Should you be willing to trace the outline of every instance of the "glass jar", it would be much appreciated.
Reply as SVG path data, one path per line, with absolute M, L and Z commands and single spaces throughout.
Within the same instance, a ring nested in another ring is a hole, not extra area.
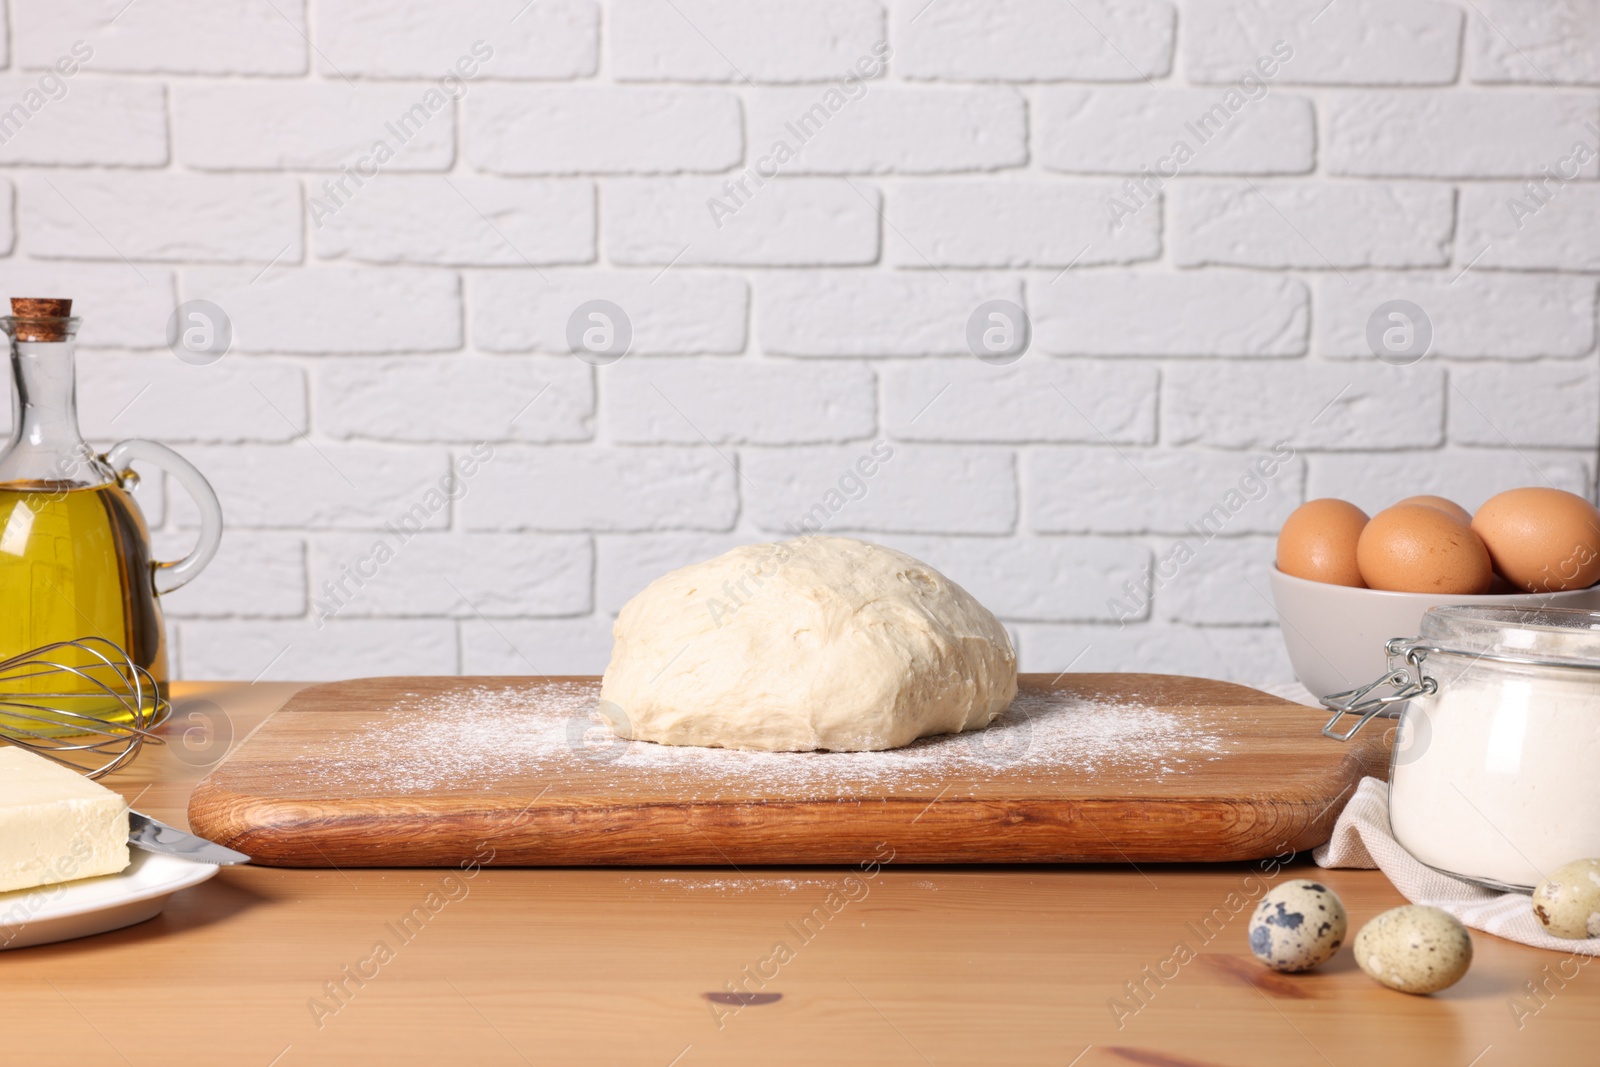
M 1447 606 L 1427 611 L 1417 638 L 1389 640 L 1390 673 L 1366 686 L 1327 697 L 1323 702 L 1335 711 L 1323 733 L 1346 741 L 1375 717 L 1400 709 L 1390 768 L 1389 810 L 1392 834 L 1410 854 L 1433 869 L 1495 889 L 1529 892 L 1550 871 L 1573 860 L 1600 856 L 1600 613 L 1572 609 Z M 1358 712 L 1362 719 L 1344 733 L 1334 731 L 1342 716 Z M 1386 685 L 1395 692 L 1375 696 Z
M 126 723 L 132 716 L 125 691 L 107 688 L 105 647 L 149 678 L 165 699 L 169 671 L 165 632 L 159 597 L 190 581 L 215 555 L 222 533 L 222 513 L 214 491 L 194 467 L 167 447 L 145 440 L 125 440 L 100 455 L 85 442 L 78 428 L 74 356 L 79 319 L 71 316 L 71 300 L 62 298 L 12 298 L 13 315 L 0 318 L 0 327 L 9 336 L 13 425 L 0 446 L 0 701 L 19 714 L 71 713 L 68 727 L 39 725 L 44 720 L 0 714 L 0 727 L 54 732 L 91 719 Z M 200 515 L 201 527 L 195 548 L 182 561 L 166 562 L 152 559 L 149 530 L 130 489 L 138 480 L 129 466 L 139 460 L 161 468 L 189 493 Z

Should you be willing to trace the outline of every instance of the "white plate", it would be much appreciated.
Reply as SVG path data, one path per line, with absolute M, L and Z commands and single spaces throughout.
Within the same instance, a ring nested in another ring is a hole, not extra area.
M 217 873 L 217 866 L 132 848 L 129 868 L 115 874 L 0 894 L 0 951 L 77 938 L 114 930 L 150 919 L 159 914 L 172 894 L 205 881 Z

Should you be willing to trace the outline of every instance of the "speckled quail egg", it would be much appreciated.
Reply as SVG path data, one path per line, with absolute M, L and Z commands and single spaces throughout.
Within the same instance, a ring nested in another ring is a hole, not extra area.
M 1385 911 L 1364 925 L 1353 940 L 1353 951 L 1362 970 L 1381 984 L 1406 993 L 1427 994 L 1442 990 L 1456 983 L 1468 971 L 1472 958 L 1472 942 L 1466 927 L 1447 911 L 1424 905 L 1406 905 Z
M 1298 879 L 1281 883 L 1265 893 L 1252 915 L 1248 929 L 1250 947 L 1255 956 L 1269 967 L 1286 972 L 1297 972 L 1311 969 L 1331 958 L 1343 943 L 1347 929 L 1347 914 L 1340 898 L 1328 887 L 1313 881 Z
M 1534 914 L 1545 930 L 1557 937 L 1568 939 L 1583 939 L 1600 936 L 1600 859 L 1579 859 L 1553 871 L 1535 890 L 1532 900 Z

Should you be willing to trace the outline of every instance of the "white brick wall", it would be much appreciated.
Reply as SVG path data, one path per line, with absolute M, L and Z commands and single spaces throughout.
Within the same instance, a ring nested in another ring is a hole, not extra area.
M 592 262 L 594 255 L 595 210 L 593 185 L 586 181 L 397 175 L 360 192 L 314 229 L 314 247 L 319 258 L 385 263 L 417 263 L 516 267 Z
M 1448 431 L 1451 441 L 1490 447 L 1523 446 L 1586 448 L 1594 444 L 1600 416 L 1600 386 L 1593 366 L 1579 363 L 1549 363 L 1530 367 L 1486 365 L 1463 368 L 1452 375 L 1448 414 Z
M 309 560 L 312 594 L 340 617 L 499 617 L 584 615 L 591 610 L 592 547 L 587 536 L 423 532 L 401 543 L 395 535 L 329 534 L 314 538 Z M 380 544 L 394 550 L 393 559 L 380 563 Z M 345 590 L 337 590 L 338 583 L 353 573 L 361 581 L 346 580 Z M 327 591 L 331 584 L 339 594 L 336 599 Z
M 567 327 L 575 308 L 591 300 L 604 299 L 626 309 L 632 330 L 631 355 L 739 354 L 746 346 L 749 289 L 745 280 L 736 275 L 707 271 L 544 271 L 482 272 L 471 279 L 472 336 L 478 348 L 496 352 L 536 352 L 569 355 Z
M 45 258 L 268 263 L 282 258 L 292 263 L 302 258 L 300 185 L 291 178 L 275 176 L 203 175 L 116 171 L 38 170 L 20 174 L 19 229 L 29 250 Z
M 1066 363 L 988 367 L 973 361 L 935 360 L 893 366 L 886 371 L 883 392 L 886 427 L 893 438 L 918 441 L 1026 442 L 1065 442 L 1149 444 L 1156 440 L 1156 387 L 1159 375 L 1155 368 L 1094 363 Z
M 174 103 L 174 137 L 178 161 L 195 170 L 339 170 L 371 147 L 373 141 L 385 135 L 385 124 L 399 118 L 418 101 L 419 91 L 409 86 L 346 85 L 341 82 L 281 82 L 267 85 L 203 82 L 178 85 Z M 455 153 L 452 117 L 442 114 L 421 124 L 384 167 L 393 171 L 448 169 Z M 259 117 L 250 122 L 240 122 L 241 113 L 251 109 Z
M 813 0 L 798 4 L 783 0 L 614 0 L 610 7 L 612 76 L 621 81 L 795 82 L 832 80 L 884 39 L 884 10 L 871 0 Z
M 1318 305 L 1317 344 L 1322 356 L 1370 361 L 1373 355 L 1366 338 L 1366 324 L 1374 308 L 1390 299 L 1407 299 L 1427 311 L 1433 332 L 1432 352 L 1442 357 L 1501 361 L 1547 357 L 1580 357 L 1592 353 L 1595 339 L 1596 287 L 1593 277 L 1449 270 L 1441 272 L 1367 272 L 1345 276 L 1324 276 L 1317 280 Z
M 386 359 L 324 357 L 313 370 L 316 400 L 315 418 L 322 433 L 331 438 L 410 442 L 504 440 L 523 442 L 582 441 L 592 439 L 596 400 L 591 368 L 570 358 L 512 359 L 458 355 L 431 357 L 412 355 Z M 374 404 L 372 398 L 386 393 L 431 398 L 428 404 Z
M 459 506 L 464 528 L 471 530 L 619 531 L 684 530 L 727 530 L 733 527 L 738 511 L 737 467 L 731 455 L 711 447 L 642 449 L 567 446 L 540 450 L 500 448 L 483 468 Z
M 1315 126 L 1312 102 L 1304 96 L 1268 95 L 1253 105 L 1233 111 L 1224 102 L 1227 89 L 1077 88 L 1042 89 L 1035 139 L 1041 162 L 1049 171 L 1134 174 L 1171 153 L 1175 141 L 1192 122 L 1207 136 L 1184 169 L 1190 174 L 1298 174 L 1311 170 L 1315 153 Z
M 1030 278 L 1028 293 L 1036 341 L 1042 351 L 1057 355 L 1096 356 L 1204 356 L 1238 358 L 1252 356 L 1300 356 L 1306 352 L 1310 296 L 1303 281 L 1286 275 L 1235 271 L 1085 271 Z
M 738 96 L 720 89 L 597 87 L 532 88 L 495 85 L 475 88 L 466 104 L 466 157 L 472 165 L 492 173 L 523 174 L 720 172 L 738 162 L 742 151 L 741 114 Z
M 804 266 L 872 263 L 878 255 L 880 222 L 879 192 L 875 188 L 832 179 L 782 177 L 756 189 L 731 216 L 712 214 L 710 202 L 729 203 L 728 190 L 731 179 L 624 179 L 610 183 L 603 192 L 602 228 L 605 254 L 614 264 L 651 265 L 666 269 L 676 266 Z
M 7 140 L 0 147 L 0 164 L 160 166 L 168 161 L 167 101 L 165 87 L 158 83 L 127 82 L 77 75 L 64 83 L 64 95 L 42 108 L 24 124 L 9 126 Z M 37 79 L 14 75 L 0 79 L 0 99 L 10 103 L 39 90 Z
M 1146 212 L 1117 228 L 1103 205 L 1116 191 L 1110 182 L 1003 182 L 899 183 L 889 188 L 885 216 L 887 262 L 896 267 L 1059 267 L 1154 260 L 1160 253 L 1159 217 L 1156 211 Z
M 470 51 L 471 43 L 482 39 L 494 52 L 488 63 L 488 77 L 509 79 L 556 80 L 589 77 L 597 69 L 600 4 L 589 0 L 543 0 L 526 7 L 490 0 L 453 0 L 449 4 L 394 3 L 389 0 L 341 0 L 316 6 L 313 32 L 317 67 L 325 76 L 382 79 L 435 79 Z
M 786 450 L 744 449 L 741 458 L 746 512 L 758 530 L 776 534 L 819 526 L 825 532 L 1001 534 L 1013 533 L 1019 506 L 1014 456 L 1009 451 L 987 446 L 949 448 L 932 445 L 893 445 L 891 454 L 876 465 L 871 477 L 858 476 L 863 461 L 885 446 L 862 443 L 853 446 L 797 447 Z
M 1332 5 L 1323 0 L 1189 0 L 1182 49 L 1186 72 L 1194 82 L 1231 83 L 1252 69 L 1263 56 L 1274 55 L 1274 46 L 1283 41 L 1291 54 L 1278 77 L 1286 83 L 1333 85 L 1423 85 L 1453 82 L 1459 69 L 1459 45 L 1463 12 L 1459 5 L 1431 0 L 1344 0 Z
M 756 150 L 785 140 L 796 144 L 796 157 L 786 168 L 792 173 L 860 174 L 871 173 L 927 173 L 996 170 L 1026 162 L 1025 99 L 1010 88 L 901 87 L 868 83 L 854 100 L 845 98 L 835 111 L 816 87 L 756 90 L 749 98 L 750 143 Z M 828 116 L 812 134 L 804 116 Z M 811 134 L 803 144 L 797 142 L 796 127 Z
M 1461 177 L 1538 177 L 1542 167 L 1554 167 L 1600 118 L 1600 103 L 1591 94 L 1501 90 L 1487 91 L 1454 89 L 1434 91 L 1393 91 L 1330 93 L 1327 99 L 1327 125 L 1321 153 L 1326 172 L 1338 175 L 1440 178 Z M 1576 161 L 1568 176 L 1592 179 L 1600 169 L 1600 160 Z
M 120 261 L 110 264 L 33 260 L 17 254 L 0 260 L 0 285 L 7 296 L 28 290 L 73 291 L 82 309 L 96 308 L 96 315 L 85 316 L 79 332 L 79 343 L 84 346 L 153 349 L 162 346 L 167 321 L 174 305 L 176 288 L 173 269 L 142 263 L 133 271 Z M 5 187 L 3 202 L 10 203 L 10 186 Z M 11 416 L 8 407 L 3 417 Z
M 166 353 L 152 354 L 85 349 L 79 361 L 80 384 L 78 394 L 80 421 L 85 431 L 96 437 L 160 437 L 173 442 L 290 442 L 308 430 L 306 370 L 299 365 L 274 359 L 226 361 L 200 380 L 184 372 L 189 368 Z
M 1185 534 L 1191 524 L 1198 524 L 1230 490 L 1244 493 L 1245 483 L 1267 452 L 1204 452 L 1165 448 L 1128 449 L 1078 447 L 1034 450 L 1022 474 L 1029 490 L 1028 506 L 1032 528 L 1038 533 Z M 1283 520 L 1302 501 L 1303 461 L 1297 456 L 1283 465 L 1251 502 L 1232 515 L 1223 534 L 1275 533 Z
M 1192 362 L 1166 371 L 1162 401 L 1163 435 L 1168 443 L 1238 449 L 1267 449 L 1284 440 L 1297 449 L 1362 450 L 1433 447 L 1442 443 L 1445 388 L 1444 372 L 1436 366 L 1394 367 L 1371 361 L 1366 363 L 1305 366 L 1286 363 L 1239 363 L 1217 367 Z
M 1558 0 L 1532 5 L 1512 0 L 1475 0 L 1470 11 L 1465 63 L 1467 75 L 1475 82 L 1490 83 L 1593 84 L 1600 79 L 1600 5 L 1593 0 Z
M 1593 0 L 782 0 L 325 0 L 0 0 L 0 279 L 6 295 L 71 294 L 82 314 L 80 416 L 96 443 L 137 435 L 170 441 L 206 471 L 223 499 L 229 530 L 212 571 L 167 600 L 180 672 L 190 677 L 303 678 L 414 672 L 582 673 L 604 668 L 614 612 L 656 574 L 809 521 L 911 550 L 967 585 L 1009 624 L 1027 669 L 1161 669 L 1269 683 L 1290 677 L 1264 584 L 1277 525 L 1308 496 L 1343 495 L 1370 511 L 1410 493 L 1441 492 L 1471 508 L 1502 488 L 1539 483 L 1590 493 L 1599 423 L 1600 5 Z M 214 300 L 232 320 L 233 349 L 207 367 L 178 361 L 164 340 L 176 301 Z M 1128 620 L 1112 605 L 1231 491 L 1248 503 Z M 1374 311 L 1395 299 L 1424 309 L 1432 344 L 1414 367 L 1379 362 L 1366 341 Z M 1032 343 L 1018 361 L 979 361 L 968 343 L 996 299 L 1027 309 Z M 596 299 L 621 307 L 631 342 L 620 363 L 569 348 L 575 312 Z M 149 477 L 141 490 L 162 554 L 179 555 L 193 537 L 194 511 L 177 487 Z M 369 579 L 336 585 L 382 543 L 393 552 Z M 1293 452 L 1268 479 L 1252 473 L 1279 442 Z
M 785 444 L 866 439 L 876 428 L 876 381 L 870 369 L 857 364 L 783 365 L 705 359 L 628 362 L 605 375 L 606 391 L 601 418 L 612 427 L 612 441 L 625 444 L 727 444 L 734 443 Z M 752 397 L 784 397 L 782 405 L 752 403 Z
M 184 299 L 207 299 L 224 308 L 233 324 L 235 345 L 243 352 L 278 352 L 316 354 L 335 352 L 370 353 L 448 351 L 461 344 L 460 283 L 453 273 L 405 268 L 389 270 L 331 267 L 299 270 L 269 263 L 259 268 L 194 269 L 184 273 L 182 287 Z
M 1536 198 L 1524 186 L 1510 183 L 1487 183 L 1463 188 L 1459 206 L 1458 259 L 1464 264 L 1512 270 L 1600 270 L 1600 184 L 1574 182 L 1564 185 L 1550 185 L 1551 192 Z
M 1167 74 L 1172 61 L 1174 8 L 1161 0 L 1089 0 L 1064 5 L 1048 0 L 947 0 L 931 6 L 924 0 L 893 0 L 892 41 L 904 57 L 901 74 L 908 78 L 932 80 L 1014 80 L 1019 82 L 1061 80 L 1134 81 Z
M 1449 261 L 1453 222 L 1451 189 L 1444 185 L 1310 181 L 1202 181 L 1175 186 L 1172 195 L 1172 257 L 1181 267 L 1213 264 L 1317 270 L 1351 268 L 1442 266 Z
M 972 309 L 990 299 L 1022 300 L 1021 279 L 999 275 L 977 275 L 968 273 L 808 271 L 764 274 L 757 283 L 759 339 L 767 353 L 800 356 L 901 356 L 968 354 L 965 331 Z
M 121 5 L 83 0 L 10 0 L 16 36 L 11 53 L 24 70 L 41 70 L 53 65 L 77 40 L 87 41 L 94 50 L 94 69 L 110 72 L 239 75 L 298 75 L 307 71 L 308 42 L 304 0 L 166 0 L 158 4 Z
M 1339 496 L 1370 512 L 1409 494 L 1421 484 L 1473 511 L 1492 495 L 1510 486 L 1547 485 L 1582 494 L 1591 493 L 1592 456 L 1584 452 L 1514 449 L 1499 441 L 1499 447 L 1448 447 L 1438 450 L 1395 453 L 1374 458 L 1370 453 L 1321 454 L 1310 457 L 1306 486 L 1307 499 Z

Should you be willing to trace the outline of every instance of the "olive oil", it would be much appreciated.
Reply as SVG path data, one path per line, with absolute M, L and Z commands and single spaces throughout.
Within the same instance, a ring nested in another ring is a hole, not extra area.
M 147 527 L 136 502 L 116 483 L 87 487 L 59 481 L 0 482 L 0 660 L 56 642 L 96 636 L 122 647 L 134 663 L 148 671 L 165 697 L 168 669 L 163 620 L 155 593 Z M 65 694 L 65 699 L 51 699 L 50 705 L 115 721 L 128 721 L 129 715 L 90 681 L 61 671 L 47 677 L 7 679 L 7 694 Z M 71 667 L 91 667 L 98 662 L 79 649 L 62 649 L 52 658 Z

